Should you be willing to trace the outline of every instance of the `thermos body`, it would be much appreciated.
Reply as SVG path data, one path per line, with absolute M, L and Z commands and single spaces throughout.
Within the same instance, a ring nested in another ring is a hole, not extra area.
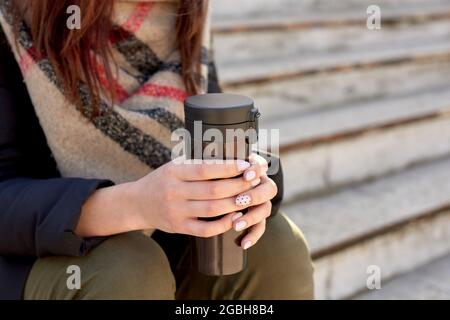
M 207 94 L 189 97 L 185 102 L 185 128 L 189 131 L 191 139 L 186 141 L 189 145 L 185 147 L 190 150 L 190 158 L 209 159 L 203 152 L 205 148 L 213 146 L 218 150 L 222 150 L 221 159 L 237 159 L 248 160 L 251 144 L 256 142 L 256 135 L 239 142 L 235 136 L 227 136 L 227 131 L 254 129 L 255 133 L 258 128 L 259 111 L 254 106 L 253 100 L 244 96 L 232 94 Z M 242 238 L 246 234 L 246 230 L 238 232 L 232 229 L 223 234 L 207 238 L 193 237 L 191 242 L 193 262 L 194 267 L 203 274 L 217 276 L 234 274 L 243 270 L 246 265 L 247 255 L 240 245 Z M 222 132 L 223 140 L 209 140 L 204 138 L 204 134 L 209 128 Z M 201 153 L 196 153 L 195 146 L 201 146 Z M 194 127 L 199 126 L 201 120 L 201 131 Z M 217 155 L 213 158 L 217 160 Z M 244 215 L 247 210 L 243 210 Z

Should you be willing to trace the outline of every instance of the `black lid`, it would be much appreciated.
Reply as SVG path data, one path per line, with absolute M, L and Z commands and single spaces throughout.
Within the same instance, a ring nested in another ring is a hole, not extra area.
M 240 123 L 250 121 L 254 121 L 254 116 L 255 112 L 254 105 L 254 101 L 250 98 L 242 95 L 225 93 L 212 93 L 210 94 L 205 94 L 188 97 L 185 101 L 184 106 L 185 116 L 186 120 L 195 121 L 201 121 L 208 124 L 222 125 Z

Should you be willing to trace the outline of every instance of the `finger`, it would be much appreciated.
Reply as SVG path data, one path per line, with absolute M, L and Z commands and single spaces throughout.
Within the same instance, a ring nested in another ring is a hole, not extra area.
M 264 233 L 266 229 L 266 220 L 264 220 L 250 228 L 248 234 L 242 239 L 241 244 L 242 248 L 246 250 L 255 244 L 261 238 Z
M 199 217 L 215 217 L 230 212 L 242 210 L 251 206 L 255 206 L 266 202 L 272 199 L 277 193 L 277 188 L 275 183 L 270 178 L 263 176 L 259 185 L 254 188 L 242 193 L 237 196 L 224 199 L 208 200 L 197 200 L 188 201 L 186 208 L 187 212 L 191 212 Z
M 235 177 L 241 174 L 250 167 L 250 163 L 243 160 L 217 160 L 213 161 L 203 160 L 186 160 L 181 163 L 180 162 L 174 163 L 168 166 L 169 174 L 173 174 L 180 179 L 186 181 L 196 181 L 216 179 L 221 179 Z
M 235 198 L 235 204 L 237 208 L 233 210 L 238 210 L 244 208 L 261 204 L 270 200 L 274 198 L 278 191 L 277 187 L 273 180 L 265 176 L 261 176 L 261 183 L 256 187 L 244 193 L 242 193 Z
M 240 177 L 238 178 L 234 178 L 215 180 L 188 182 L 184 182 L 180 188 L 180 191 L 185 199 L 194 200 L 206 200 L 223 199 L 235 196 L 241 193 L 243 193 L 258 185 L 262 181 L 258 178 L 251 181 L 245 181 Z
M 249 160 L 251 164 L 249 168 L 245 170 L 244 175 L 243 173 L 244 180 L 249 181 L 251 181 L 258 178 L 267 173 L 268 169 L 268 164 L 265 158 L 262 157 L 254 153 L 250 155 Z
M 232 228 L 233 216 L 237 214 L 235 212 L 228 214 L 217 220 L 211 221 L 204 221 L 193 218 L 186 220 L 185 225 L 184 233 L 199 237 L 203 237 L 206 238 L 225 233 Z
M 238 219 L 233 222 L 233 226 L 236 231 L 241 231 L 252 226 L 257 224 L 264 220 L 270 216 L 272 206 L 270 200 L 260 205 L 250 208 L 247 213 Z

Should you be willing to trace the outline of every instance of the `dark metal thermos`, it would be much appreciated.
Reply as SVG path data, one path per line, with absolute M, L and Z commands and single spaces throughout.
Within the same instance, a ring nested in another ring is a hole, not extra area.
M 189 131 L 191 139 L 185 141 L 190 144 L 185 146 L 191 151 L 190 158 L 195 159 L 199 158 L 204 159 L 209 158 L 202 152 L 209 146 L 214 146 L 223 153 L 219 155 L 214 155 L 213 159 L 237 159 L 248 160 L 251 144 L 256 143 L 257 134 L 247 136 L 243 142 L 234 136 L 227 135 L 227 131 L 238 132 L 237 128 L 244 131 L 257 133 L 259 113 L 255 107 L 252 99 L 242 95 L 218 93 L 192 96 L 186 99 L 184 104 L 185 118 L 185 128 Z M 193 264 L 202 274 L 217 276 L 235 274 L 245 269 L 247 257 L 246 253 L 239 244 L 246 231 L 237 232 L 232 228 L 226 233 L 208 238 L 192 237 Z M 209 129 L 214 129 L 213 132 L 222 132 L 222 140 L 215 138 L 208 139 L 209 135 L 203 135 Z M 201 122 L 201 130 L 199 130 L 197 120 Z M 197 122 L 197 129 L 193 126 Z

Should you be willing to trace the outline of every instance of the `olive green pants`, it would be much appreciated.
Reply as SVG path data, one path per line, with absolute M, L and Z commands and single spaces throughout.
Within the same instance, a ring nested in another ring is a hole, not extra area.
M 313 299 L 313 269 L 309 253 L 302 233 L 286 215 L 280 213 L 268 222 L 266 232 L 256 245 L 248 249 L 248 264 L 245 270 L 235 275 L 218 277 L 206 276 L 190 269 L 190 251 L 184 236 L 161 233 L 148 237 L 138 231 L 114 236 L 105 241 L 84 257 L 74 257 L 56 256 L 37 259 L 28 278 L 24 294 L 24 299 Z M 67 283 L 70 276 L 67 271 L 70 265 L 79 266 L 81 289 L 68 289 Z

